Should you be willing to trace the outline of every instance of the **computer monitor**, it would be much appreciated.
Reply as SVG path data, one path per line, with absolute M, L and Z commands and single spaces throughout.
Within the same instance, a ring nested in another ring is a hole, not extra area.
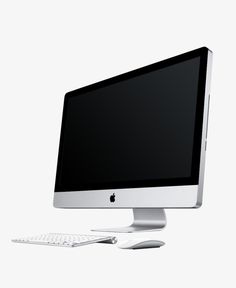
M 62 208 L 133 208 L 134 221 L 129 227 L 101 229 L 99 231 L 129 232 L 162 229 L 166 224 L 164 208 L 193 208 L 201 206 L 202 200 L 205 155 L 207 139 L 207 124 L 210 93 L 210 81 L 212 53 L 208 48 L 203 47 L 163 61 L 155 63 L 103 81 L 69 92 L 65 95 L 54 197 L 54 206 Z

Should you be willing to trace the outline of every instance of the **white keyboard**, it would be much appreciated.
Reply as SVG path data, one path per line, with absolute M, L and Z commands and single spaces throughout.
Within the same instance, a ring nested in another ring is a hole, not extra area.
M 71 234 L 54 233 L 51 233 L 47 234 L 42 234 L 37 236 L 31 237 L 25 237 L 14 239 L 11 241 L 18 243 L 34 244 L 47 245 L 65 247 L 76 247 L 89 244 L 96 243 L 108 243 L 115 244 L 117 241 L 116 237 L 112 236 L 85 235 Z

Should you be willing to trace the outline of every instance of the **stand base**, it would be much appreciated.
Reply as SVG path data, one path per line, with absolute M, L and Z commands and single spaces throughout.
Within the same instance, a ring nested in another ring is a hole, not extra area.
M 91 231 L 107 232 L 126 233 L 139 232 L 152 231 L 159 230 L 163 229 L 166 225 L 166 218 L 164 209 L 158 208 L 144 208 L 146 209 L 140 208 L 134 208 L 133 211 L 134 219 L 133 223 L 129 226 L 125 227 L 112 228 L 102 229 L 95 229 Z

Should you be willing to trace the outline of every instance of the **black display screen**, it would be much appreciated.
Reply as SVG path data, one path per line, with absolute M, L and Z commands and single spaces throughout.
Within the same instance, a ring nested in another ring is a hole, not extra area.
M 55 191 L 70 191 L 140 187 L 197 184 L 199 171 L 203 96 L 200 86 L 200 71 L 204 72 L 203 61 L 200 54 L 196 53 L 184 58 L 177 57 L 170 59 L 73 91 L 66 94 L 65 98 Z

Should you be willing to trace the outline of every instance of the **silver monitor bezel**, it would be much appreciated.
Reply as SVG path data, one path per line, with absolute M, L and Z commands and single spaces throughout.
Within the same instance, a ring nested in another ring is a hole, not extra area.
M 207 138 L 207 127 L 209 106 L 212 60 L 212 52 L 208 49 L 207 65 L 205 87 L 204 107 L 202 127 L 201 150 L 200 155 L 199 178 L 198 185 L 175 186 L 155 187 L 139 188 L 117 189 L 93 190 L 77 191 L 55 192 L 53 204 L 55 208 L 196 208 L 201 206 L 202 202 L 203 187 L 205 163 L 205 159 Z M 115 202 L 110 202 L 110 196 L 115 192 Z

